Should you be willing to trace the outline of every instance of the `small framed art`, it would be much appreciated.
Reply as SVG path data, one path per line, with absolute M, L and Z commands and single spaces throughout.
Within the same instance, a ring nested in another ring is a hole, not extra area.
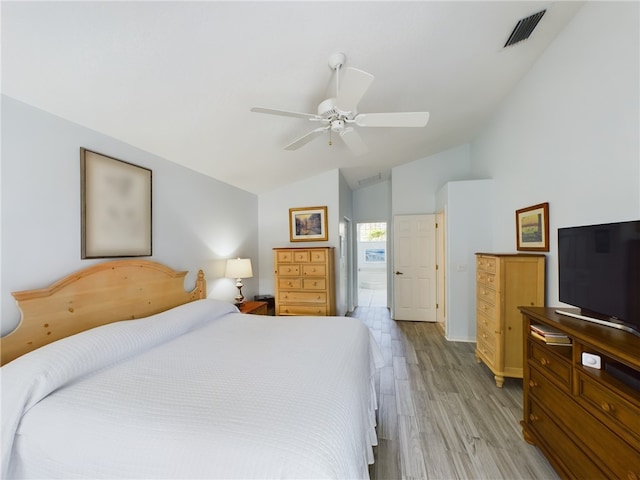
M 97 258 L 151 256 L 152 251 L 152 171 L 123 161 L 81 148 L 80 152 L 81 168 L 81 253 L 82 259 Z
M 386 260 L 386 250 L 383 248 L 366 248 L 364 251 L 364 262 L 369 263 L 384 263 Z
M 328 241 L 327 218 L 327 206 L 319 207 L 289 208 L 289 215 L 290 237 L 290 242 L 313 241 Z
M 518 210 L 516 212 L 516 225 L 517 247 L 517 251 L 549 251 L 549 203 L 543 203 Z

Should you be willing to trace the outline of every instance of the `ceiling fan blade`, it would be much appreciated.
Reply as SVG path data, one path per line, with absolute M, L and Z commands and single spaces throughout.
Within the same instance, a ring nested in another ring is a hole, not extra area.
M 348 127 L 340 132 L 340 136 L 352 153 L 357 156 L 364 154 L 369 150 L 358 133 L 353 127 Z
M 286 150 L 295 150 L 303 146 L 324 133 L 329 127 L 320 127 L 315 129 L 300 137 L 288 145 L 283 148 Z
M 355 122 L 358 126 L 365 127 L 424 127 L 427 123 L 429 119 L 429 112 L 397 112 L 395 113 L 378 113 L 360 114 L 355 117 Z
M 361 70 L 353 68 L 347 68 L 344 77 L 341 82 L 339 90 L 336 97 L 335 105 L 337 109 L 344 113 L 355 111 L 361 99 L 370 86 L 374 79 L 374 76 Z
M 253 107 L 249 110 L 252 112 L 268 114 L 293 117 L 313 119 L 317 119 L 321 118 L 318 115 L 306 113 L 295 112 L 273 109 L 266 108 L 260 107 Z

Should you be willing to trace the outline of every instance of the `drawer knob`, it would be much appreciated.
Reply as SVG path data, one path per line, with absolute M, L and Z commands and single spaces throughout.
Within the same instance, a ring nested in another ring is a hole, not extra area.
M 608 403 L 603 401 L 601 404 L 601 407 L 603 411 L 607 412 L 611 412 L 614 410 L 614 406 Z
M 529 383 L 530 388 L 534 388 L 538 386 L 537 382 L 533 381 L 535 380 L 530 380 Z
M 540 363 L 544 366 L 549 366 L 551 363 L 551 361 L 545 358 L 541 358 Z
M 292 282 L 288 282 L 287 284 L 288 286 L 292 286 Z
M 539 420 L 539 418 L 536 414 L 535 416 L 533 413 L 529 415 L 530 422 L 531 421 L 533 422 Z

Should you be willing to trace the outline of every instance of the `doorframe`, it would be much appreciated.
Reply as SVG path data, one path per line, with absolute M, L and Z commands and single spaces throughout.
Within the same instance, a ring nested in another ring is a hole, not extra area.
M 390 241 L 391 235 L 389 230 L 390 222 L 387 220 L 373 220 L 371 221 L 362 221 L 358 222 L 353 225 L 354 239 L 353 238 L 354 258 L 354 270 L 355 274 L 354 285 L 358 304 L 360 299 L 358 295 L 360 287 L 361 274 L 360 253 L 360 226 L 368 224 L 384 224 L 385 226 L 386 237 L 385 244 L 385 271 L 384 275 L 385 281 L 385 308 L 389 308 L 391 287 L 390 278 L 391 276 L 390 271 L 391 252 Z
M 346 289 L 346 299 L 347 312 L 353 312 L 355 309 L 356 300 L 355 285 L 356 278 L 353 259 L 353 225 L 351 219 L 345 216 L 343 218 L 345 226 L 344 233 L 344 244 L 340 247 L 345 249 Z
M 446 234 L 446 208 L 436 213 L 436 263 L 437 267 L 436 274 L 436 300 L 437 304 L 436 311 L 436 320 L 446 333 L 447 306 L 446 302 L 447 298 L 446 291 Z

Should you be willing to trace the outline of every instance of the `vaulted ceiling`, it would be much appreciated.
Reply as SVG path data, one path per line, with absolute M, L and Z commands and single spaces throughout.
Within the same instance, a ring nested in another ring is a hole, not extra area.
M 339 167 L 353 189 L 374 178 L 387 179 L 392 167 L 471 141 L 496 111 L 503 100 L 580 8 L 582 2 L 491 1 L 411 1 L 167 2 L 2 2 L 2 92 L 9 96 L 235 186 L 258 194 Z M 282 148 L 319 125 L 306 119 L 249 112 L 255 106 L 315 114 L 319 102 L 336 95 L 336 75 L 328 65 L 329 56 L 336 52 L 346 53 L 346 66 L 364 70 L 376 77 L 359 104 L 360 113 L 430 111 L 429 124 L 419 128 L 356 128 L 369 151 L 355 157 L 337 135 L 329 146 L 328 133 L 292 152 Z M 546 13 L 529 39 L 503 48 L 517 21 L 545 9 Z

